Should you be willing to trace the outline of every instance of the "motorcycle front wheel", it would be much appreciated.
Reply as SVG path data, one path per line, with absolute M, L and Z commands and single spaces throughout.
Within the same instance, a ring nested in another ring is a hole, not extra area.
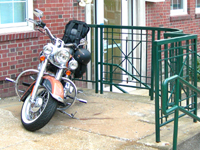
M 43 127 L 50 121 L 54 114 L 57 108 L 57 102 L 45 88 L 43 87 L 38 90 L 35 100 L 35 103 L 32 103 L 30 99 L 31 97 L 31 95 L 28 96 L 24 102 L 24 103 L 21 110 L 21 121 L 24 128 L 30 131 L 35 131 L 40 129 Z

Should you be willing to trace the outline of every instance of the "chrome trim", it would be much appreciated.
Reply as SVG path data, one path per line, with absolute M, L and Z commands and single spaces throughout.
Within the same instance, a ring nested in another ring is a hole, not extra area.
M 56 73 L 55 79 L 60 80 L 63 74 L 63 69 L 58 69 Z
M 42 65 L 38 74 L 38 76 L 36 80 L 35 86 L 32 93 L 31 98 L 31 100 L 30 101 L 34 102 L 35 98 L 35 96 L 37 92 L 39 86 L 43 76 L 48 62 L 48 59 L 45 59 L 42 64 Z
M 75 90 L 75 95 L 74 100 L 70 107 L 73 105 L 74 105 L 75 102 L 77 98 L 77 88 L 73 81 L 72 81 L 69 79 L 65 77 L 63 77 L 60 79 L 67 81 L 68 83 L 69 81 L 71 85 L 72 84 L 74 86 Z M 66 107 L 60 108 L 60 110 L 64 110 L 68 108 L 68 106 Z M 65 105 L 67 102 L 67 100 L 66 102 L 64 98 Z
M 18 97 L 21 98 L 20 94 L 18 92 L 18 86 L 17 86 L 20 78 L 24 73 L 31 72 L 39 73 L 39 70 L 33 69 L 30 69 L 26 70 L 20 73 L 17 78 L 15 82 L 15 91 Z
M 49 92 L 52 96 L 54 98 L 58 101 L 62 103 L 65 103 L 64 99 L 61 98 L 61 97 L 54 94 L 52 94 L 52 92 L 48 90 Z

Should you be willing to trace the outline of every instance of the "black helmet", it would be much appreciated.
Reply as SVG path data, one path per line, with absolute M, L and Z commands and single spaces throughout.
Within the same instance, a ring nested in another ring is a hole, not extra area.
M 87 49 L 81 48 L 77 50 L 76 50 L 74 54 L 74 56 L 75 60 L 76 60 L 80 63 L 85 65 L 89 64 L 88 63 L 91 59 L 91 54 Z

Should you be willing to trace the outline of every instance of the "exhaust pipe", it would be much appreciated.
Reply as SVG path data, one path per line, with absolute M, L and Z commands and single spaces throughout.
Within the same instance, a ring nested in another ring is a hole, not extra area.
M 10 78 L 5 77 L 7 78 L 4 80 L 14 83 L 16 83 L 16 81 Z

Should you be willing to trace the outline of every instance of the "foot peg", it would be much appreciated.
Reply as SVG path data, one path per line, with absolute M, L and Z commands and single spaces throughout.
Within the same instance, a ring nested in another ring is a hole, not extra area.
M 87 103 L 87 100 L 77 98 L 76 100 L 78 100 L 78 101 L 83 103 Z
M 5 80 L 10 82 L 15 83 L 16 81 L 10 78 L 6 78 Z

